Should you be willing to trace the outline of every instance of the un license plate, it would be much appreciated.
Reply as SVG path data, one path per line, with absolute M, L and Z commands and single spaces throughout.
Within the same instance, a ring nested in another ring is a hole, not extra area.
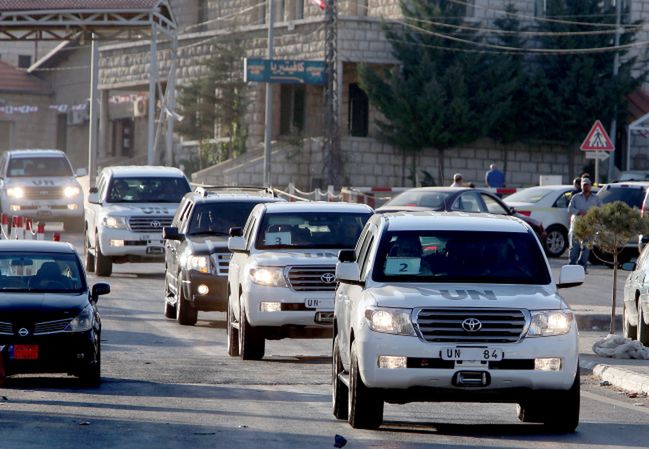
M 333 309 L 334 305 L 333 299 L 305 299 L 305 307 L 311 309 Z
M 441 358 L 445 360 L 474 361 L 500 361 L 503 357 L 503 351 L 499 349 L 487 348 L 477 348 L 455 347 L 448 347 L 441 350 Z
M 37 360 L 39 355 L 39 345 L 14 345 L 9 347 L 9 358 L 16 360 Z

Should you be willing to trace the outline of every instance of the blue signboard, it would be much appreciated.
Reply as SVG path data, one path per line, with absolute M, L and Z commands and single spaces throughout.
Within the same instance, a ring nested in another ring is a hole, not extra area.
M 295 60 L 246 58 L 244 68 L 244 80 L 247 82 L 262 82 L 288 84 L 314 84 L 321 85 L 325 84 L 325 65 L 324 61 L 315 61 Z

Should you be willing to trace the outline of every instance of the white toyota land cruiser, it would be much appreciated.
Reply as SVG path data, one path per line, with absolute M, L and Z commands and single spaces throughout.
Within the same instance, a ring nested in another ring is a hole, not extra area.
M 354 251 L 341 251 L 336 269 L 339 285 L 336 291 L 332 361 L 333 369 L 333 413 L 337 419 L 347 419 L 353 428 L 377 428 L 383 421 L 384 402 L 400 404 L 425 401 L 518 403 L 518 418 L 525 422 L 540 422 L 558 431 L 573 431 L 579 423 L 580 391 L 578 364 L 578 333 L 573 313 L 557 292 L 557 288 L 580 285 L 584 279 L 583 267 L 570 265 L 562 267 L 559 280 L 555 286 L 542 246 L 529 226 L 515 218 L 489 215 L 470 216 L 456 213 L 422 213 L 376 215 L 369 220 Z
M 5 152 L 0 160 L 0 201 L 3 214 L 27 217 L 45 221 L 63 221 L 66 231 L 82 231 L 84 208 L 82 189 L 76 177 L 86 175 L 85 169 L 79 169 L 75 176 L 70 163 L 65 153 L 59 150 L 28 149 L 30 150 L 12 150 Z
M 191 190 L 189 183 L 183 172 L 176 168 L 147 166 L 105 167 L 100 174 L 95 187 L 91 188 L 85 210 L 85 266 L 87 271 L 94 272 L 100 276 L 111 276 L 113 263 L 140 262 L 163 262 L 165 253 L 162 227 L 170 226 L 179 203 L 185 194 Z
M 246 359 L 260 359 L 264 356 L 266 339 L 331 337 L 333 304 L 336 281 L 334 274 L 338 250 L 353 248 L 362 229 L 373 210 L 367 206 L 355 204 L 310 202 L 306 203 L 269 203 L 257 205 L 251 213 L 242 233 L 233 228 L 228 247 L 233 253 L 228 272 L 228 295 L 227 320 L 228 354 Z

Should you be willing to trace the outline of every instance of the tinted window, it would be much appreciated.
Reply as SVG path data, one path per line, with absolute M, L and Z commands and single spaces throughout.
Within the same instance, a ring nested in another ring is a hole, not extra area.
M 408 206 L 427 207 L 433 209 L 443 209 L 445 199 L 448 198 L 451 192 L 437 191 L 406 191 L 388 202 L 383 206 Z
M 464 282 L 510 284 L 549 284 L 551 280 L 542 252 L 534 236 L 526 233 L 443 231 L 393 231 L 383 235 L 377 255 L 372 278 L 378 281 L 436 282 Z
M 633 186 L 611 186 L 609 185 L 599 191 L 597 195 L 604 204 L 616 201 L 622 201 L 631 207 L 641 208 L 645 190 L 643 187 Z
M 106 198 L 106 201 L 110 203 L 126 203 L 147 202 L 170 203 L 179 203 L 184 195 L 191 190 L 186 178 L 162 177 L 120 177 L 111 179 Z
M 12 157 L 9 163 L 7 177 L 52 177 L 61 176 L 68 177 L 73 176 L 72 170 L 68 160 L 64 157 L 36 157 L 20 158 Z
M 487 194 L 481 194 L 481 195 L 484 202 L 489 213 L 493 214 L 504 215 L 510 215 L 510 211 L 505 208 L 501 203 Z
M 85 290 L 86 284 L 78 257 L 74 254 L 56 253 L 13 253 L 1 252 L 0 257 L 0 291 L 55 292 L 81 292 Z
M 257 249 L 282 248 L 325 248 L 350 249 L 354 248 L 361 232 L 370 215 L 369 213 L 311 213 L 270 213 L 266 212 L 260 225 L 256 243 Z
M 249 202 L 222 202 L 218 203 L 209 203 L 197 204 L 194 208 L 188 230 L 188 235 L 206 234 L 229 235 L 229 229 L 232 227 L 243 227 L 250 213 L 257 203 Z

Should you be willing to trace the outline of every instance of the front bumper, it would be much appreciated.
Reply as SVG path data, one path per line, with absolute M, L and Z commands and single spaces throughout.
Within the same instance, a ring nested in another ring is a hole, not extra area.
M 99 231 L 99 242 L 103 255 L 119 258 L 122 257 L 131 262 L 143 261 L 147 262 L 152 261 L 163 261 L 165 253 L 164 242 L 161 233 L 154 232 L 148 233 L 138 233 L 125 229 L 113 229 L 102 227 Z
M 182 278 L 185 298 L 191 298 L 191 301 L 196 309 L 202 311 L 226 311 L 228 303 L 227 286 L 228 288 L 227 276 L 219 276 L 212 274 L 207 274 L 192 270 L 185 272 Z M 209 292 L 202 296 L 198 291 L 200 285 L 208 286 Z
M 81 195 L 76 198 L 65 198 L 49 200 L 31 200 L 11 198 L 6 195 L 2 195 L 1 201 L 2 205 L 2 212 L 11 216 L 11 215 L 43 220 L 51 220 L 71 218 L 82 218 L 84 215 L 84 208 L 83 199 Z

